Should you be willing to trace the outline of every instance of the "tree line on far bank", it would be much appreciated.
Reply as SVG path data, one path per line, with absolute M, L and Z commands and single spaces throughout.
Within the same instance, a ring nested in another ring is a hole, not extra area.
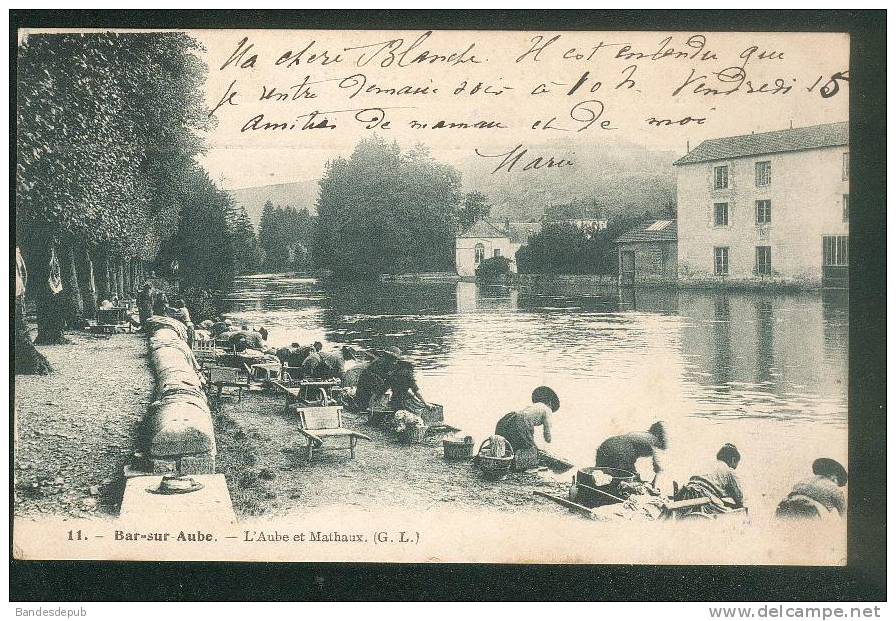
M 479 192 L 461 193 L 460 175 L 455 169 L 432 158 L 427 148 L 420 144 L 404 152 L 395 144 L 375 136 L 359 142 L 350 156 L 328 162 L 317 199 L 317 217 L 312 218 L 307 211 L 265 203 L 257 238 L 262 258 L 255 268 L 269 271 L 326 269 L 343 278 L 367 278 L 385 274 L 454 270 L 455 235 L 491 213 L 487 197 Z M 618 269 L 615 239 L 652 215 L 634 216 L 619 212 L 610 217 L 606 228 L 582 227 L 566 222 L 548 223 L 521 248 L 515 259 L 520 273 L 589 274 L 615 275 Z M 486 259 L 489 275 L 509 272 L 509 262 Z M 674 204 L 663 207 L 673 217 Z

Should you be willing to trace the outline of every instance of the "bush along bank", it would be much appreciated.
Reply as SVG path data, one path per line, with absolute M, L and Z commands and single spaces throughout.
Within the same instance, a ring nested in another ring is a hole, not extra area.
M 155 378 L 154 398 L 144 419 L 138 455 L 143 458 L 133 465 L 135 470 L 186 475 L 215 473 L 216 448 L 212 419 L 197 363 L 188 344 L 185 326 L 177 320 L 160 316 L 151 316 L 144 327 L 149 335 L 148 342 L 150 366 Z

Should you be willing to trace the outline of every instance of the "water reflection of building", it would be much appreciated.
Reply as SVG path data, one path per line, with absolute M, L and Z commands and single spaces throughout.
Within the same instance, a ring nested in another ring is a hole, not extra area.
M 758 389 L 782 394 L 786 392 L 806 392 L 845 397 L 848 359 L 848 350 L 845 346 L 848 333 L 848 312 L 844 300 L 826 300 L 815 294 L 769 295 L 745 292 L 712 292 L 700 290 L 681 290 L 678 295 L 680 315 L 685 321 L 681 337 L 682 352 L 692 360 L 697 381 L 722 388 L 733 383 L 758 385 Z M 832 347 L 830 343 L 840 343 L 842 347 Z
M 471 282 L 458 282 L 456 286 L 456 306 L 458 314 L 493 309 L 516 309 L 518 305 L 519 291 L 505 286 L 491 286 L 481 285 Z
M 671 313 L 678 313 L 678 289 L 668 288 L 633 288 L 626 287 L 618 289 L 619 303 L 620 310 L 644 312 Z

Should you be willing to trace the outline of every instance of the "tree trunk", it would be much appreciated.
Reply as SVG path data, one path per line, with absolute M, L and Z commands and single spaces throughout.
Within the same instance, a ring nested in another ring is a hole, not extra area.
M 59 295 L 64 297 L 66 326 L 75 327 L 83 317 L 84 306 L 79 284 L 75 258 L 74 248 L 71 242 L 67 241 L 60 244 L 58 250 L 58 259 L 60 263 L 63 290 Z
M 35 347 L 31 339 L 24 317 L 24 296 L 18 296 L 15 301 L 15 307 L 14 311 L 15 323 L 14 368 L 15 375 L 43 374 L 51 373 L 52 369 L 47 360 Z
M 131 298 L 132 288 L 131 263 L 129 258 L 125 258 L 122 262 L 123 288 L 123 298 Z
M 79 284 L 83 302 L 83 316 L 93 320 L 96 316 L 97 300 L 97 289 L 95 279 L 94 268 L 89 249 L 85 246 L 82 246 L 77 253 L 77 268 L 79 280 Z
M 96 294 L 98 302 L 110 298 L 109 265 L 108 257 L 105 252 L 98 251 L 99 260 L 97 264 L 97 268 L 95 273 L 96 277 Z
M 53 293 L 49 286 L 51 249 L 53 248 L 53 236 L 46 231 L 42 231 L 36 236 L 35 245 L 31 254 L 34 258 L 31 266 L 33 277 L 29 282 L 33 291 L 37 309 L 38 334 L 35 340 L 35 344 L 63 344 L 68 342 L 63 333 L 65 325 L 66 307 L 66 300 L 63 291 L 57 294 Z
M 123 259 L 117 259 L 115 265 L 115 271 L 116 293 L 117 297 L 121 299 L 125 297 L 124 274 Z

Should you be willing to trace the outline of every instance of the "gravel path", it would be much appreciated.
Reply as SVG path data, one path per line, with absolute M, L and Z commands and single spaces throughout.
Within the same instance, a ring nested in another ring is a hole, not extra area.
M 44 515 L 87 517 L 95 513 L 117 514 L 123 490 L 122 468 L 136 447 L 136 428 L 145 413 L 152 391 L 152 376 L 147 365 L 145 339 L 137 334 L 121 334 L 105 336 L 75 333 L 67 335 L 72 344 L 39 347 L 55 370 L 48 376 L 16 376 L 15 381 L 15 515 L 22 516 Z
M 237 515 L 279 515 L 298 507 L 307 508 L 326 507 L 436 509 L 450 503 L 510 511 L 540 509 L 544 511 L 566 514 L 566 510 L 533 497 L 532 489 L 565 495 L 569 477 L 558 483 L 536 474 L 515 473 L 498 482 L 484 480 L 469 462 L 450 462 L 443 459 L 442 436 L 427 436 L 423 445 L 402 446 L 392 434 L 345 415 L 344 424 L 370 436 L 372 441 L 359 441 L 355 459 L 350 459 L 348 451 L 317 452 L 311 465 L 304 464 L 301 436 L 296 432 L 297 422 L 283 413 L 283 397 L 253 392 L 239 402 L 226 397 L 214 410 L 218 454 L 217 469 L 225 474 Z

